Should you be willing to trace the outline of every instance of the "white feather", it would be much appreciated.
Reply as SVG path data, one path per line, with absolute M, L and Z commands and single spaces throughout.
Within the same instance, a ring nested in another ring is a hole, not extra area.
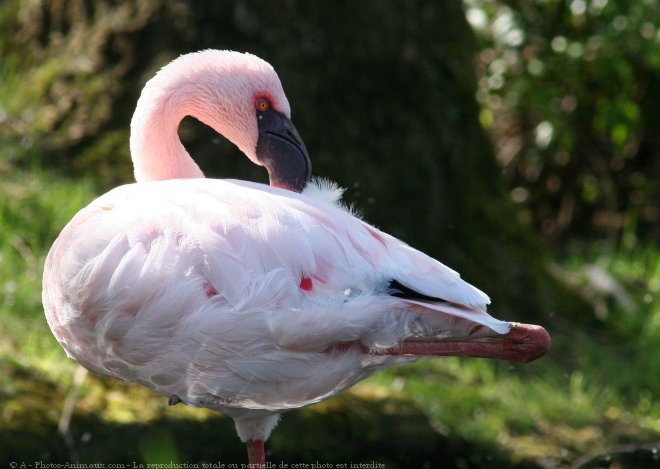
M 63 231 L 49 255 L 46 272 L 66 272 L 47 284 L 44 297 L 49 320 L 70 355 L 94 371 L 140 382 L 166 395 L 175 394 L 189 404 L 209 406 L 240 417 L 246 409 L 282 410 L 315 402 L 354 384 L 378 367 L 403 360 L 391 357 L 368 358 L 358 353 L 327 353 L 334 344 L 360 342 L 367 348 L 388 348 L 404 338 L 424 334 L 433 337 L 461 334 L 478 323 L 502 334 L 509 326 L 485 313 L 486 297 L 441 264 L 355 218 L 342 209 L 311 197 L 255 184 L 212 180 L 174 180 L 130 185 L 117 188 L 83 209 Z M 394 278 L 426 294 L 436 294 L 456 305 L 394 298 L 386 292 L 387 280 Z M 304 291 L 299 284 L 305 275 L 313 284 L 311 291 Z M 219 294 L 208 298 L 203 287 L 208 284 Z
M 345 191 L 345 189 L 341 187 L 333 181 L 325 178 L 313 177 L 310 182 L 307 183 L 302 193 L 308 197 L 317 201 L 336 206 L 340 208 L 344 208 L 341 199 Z

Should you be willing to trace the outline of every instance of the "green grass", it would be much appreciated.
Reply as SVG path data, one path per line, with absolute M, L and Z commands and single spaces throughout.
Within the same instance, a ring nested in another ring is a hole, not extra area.
M 38 171 L 28 172 L 14 170 L 9 174 L 0 174 L 3 180 L 2 191 L 0 195 L 0 309 L 3 319 L 2 349 L 16 349 L 28 351 L 52 350 L 54 345 L 46 346 L 43 342 L 42 334 L 31 334 L 42 324 L 41 305 L 41 278 L 45 257 L 50 246 L 61 229 L 76 211 L 91 201 L 94 196 L 90 185 L 83 181 L 74 183 L 55 179 L 47 173 Z
M 660 364 L 660 313 L 657 299 L 660 291 L 660 253 L 655 245 L 625 244 L 606 248 L 597 244 L 575 247 L 554 268 L 560 277 L 595 305 L 595 326 L 587 330 L 573 327 L 571 318 L 558 317 L 549 325 L 555 346 L 547 358 L 525 365 L 458 359 L 422 360 L 415 364 L 381 372 L 338 398 L 286 415 L 269 443 L 273 461 L 383 462 L 388 467 L 436 467 L 441 459 L 449 467 L 561 467 L 589 454 L 583 467 L 650 467 L 656 463 L 660 438 Z M 64 223 L 95 196 L 91 181 L 68 181 L 35 167 L 29 170 L 4 172 L 0 195 L 0 447 L 0 462 L 38 458 L 45 461 L 68 461 L 75 457 L 88 462 L 111 461 L 244 461 L 243 450 L 230 420 L 205 410 L 166 406 L 166 400 L 137 385 L 89 376 L 83 384 L 72 422 L 75 447 L 69 448 L 55 430 L 77 366 L 67 358 L 48 330 L 41 307 L 41 274 L 46 252 Z M 626 296 L 624 301 L 609 291 L 597 291 L 586 273 L 590 265 L 605 271 Z

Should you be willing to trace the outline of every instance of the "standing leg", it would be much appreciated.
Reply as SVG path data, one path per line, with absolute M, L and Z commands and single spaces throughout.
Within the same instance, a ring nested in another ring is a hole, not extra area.
M 247 447 L 248 457 L 248 461 L 251 468 L 261 468 L 265 467 L 265 447 L 264 440 L 248 440 L 246 443 Z

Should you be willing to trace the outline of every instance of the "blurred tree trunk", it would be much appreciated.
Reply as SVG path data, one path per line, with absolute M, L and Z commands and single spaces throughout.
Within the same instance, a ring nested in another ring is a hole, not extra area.
M 293 118 L 312 155 L 315 175 L 329 177 L 348 188 L 347 196 L 364 215 L 366 220 L 439 258 L 463 273 L 464 278 L 492 294 L 499 316 L 542 322 L 554 307 L 544 292 L 550 283 L 542 268 L 543 256 L 536 240 L 519 221 L 505 191 L 488 141 L 478 122 L 473 61 L 476 47 L 459 0 L 353 2 L 349 1 L 184 1 L 145 0 L 141 2 L 65 0 L 21 3 L 15 0 L 5 3 L 0 21 L 10 35 L 0 43 L 0 52 L 6 58 L 5 75 L 12 65 L 32 86 L 23 89 L 7 104 L 10 128 L 31 138 L 44 150 L 44 161 L 70 173 L 96 172 L 104 188 L 132 178 L 128 153 L 128 123 L 140 89 L 157 68 L 178 54 L 204 48 L 224 48 L 251 52 L 271 62 L 278 71 L 293 108 Z M 186 121 L 181 130 L 183 140 L 209 176 L 266 180 L 266 175 L 201 125 Z

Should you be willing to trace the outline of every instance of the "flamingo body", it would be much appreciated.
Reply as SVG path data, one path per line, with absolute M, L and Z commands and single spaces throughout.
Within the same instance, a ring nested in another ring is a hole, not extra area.
M 411 337 L 469 336 L 479 324 L 499 333 L 508 333 L 509 325 L 484 313 L 487 297 L 441 264 L 358 219 L 333 204 L 301 194 L 242 181 L 187 179 L 126 185 L 110 191 L 79 212 L 63 230 L 47 258 L 44 281 L 44 302 L 47 320 L 68 354 L 93 372 L 138 382 L 166 395 L 176 395 L 187 404 L 220 410 L 240 421 L 307 405 L 338 393 L 383 366 L 410 361 L 415 357 L 365 354 L 358 346 L 332 351 L 333 344 L 359 344 L 368 349 L 385 349 Z M 455 303 L 425 304 L 390 295 L 388 281 L 401 278 L 417 290 Z M 421 273 L 436 280 L 416 283 Z
M 379 368 L 409 362 L 423 356 L 466 355 L 525 361 L 540 357 L 550 347 L 546 331 L 537 326 L 518 325 L 494 319 L 485 311 L 490 299 L 446 266 L 362 221 L 336 202 L 342 191 L 326 183 L 310 183 L 311 164 L 303 143 L 290 121 L 290 108 L 276 74 L 268 64 L 253 56 L 227 51 L 206 51 L 181 57 L 162 69 L 145 87 L 131 124 L 131 149 L 137 183 L 119 187 L 101 196 L 75 215 L 56 240 L 46 260 L 43 281 L 43 304 L 50 329 L 69 355 L 92 372 L 142 384 L 170 398 L 169 402 L 216 409 L 233 417 L 240 438 L 247 443 L 251 464 L 264 461 L 263 445 L 281 412 L 318 402 L 349 387 Z M 202 120 L 234 142 L 253 162 L 267 167 L 272 186 L 241 181 L 206 179 L 177 139 L 177 125 L 186 114 Z

